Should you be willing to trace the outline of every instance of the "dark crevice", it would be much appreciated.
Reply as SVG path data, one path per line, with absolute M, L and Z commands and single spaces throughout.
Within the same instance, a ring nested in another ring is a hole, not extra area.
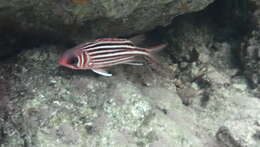
M 0 61 L 16 55 L 23 50 L 27 49 L 31 49 L 42 46 L 43 45 L 51 45 L 49 44 L 56 45 L 60 45 L 71 46 L 72 42 L 69 37 L 65 37 L 68 35 L 61 33 L 59 33 L 54 31 L 39 29 L 25 29 L 20 26 L 14 22 L 14 24 L 5 24 L 0 26 L 0 33 L 1 37 L 0 42 L 0 49 L 1 47 L 0 54 Z

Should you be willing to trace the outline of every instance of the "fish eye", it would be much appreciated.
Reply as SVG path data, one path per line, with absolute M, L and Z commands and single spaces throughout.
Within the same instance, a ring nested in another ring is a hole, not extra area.
M 78 58 L 74 56 L 70 58 L 69 63 L 69 64 L 73 65 L 77 65 L 78 61 Z

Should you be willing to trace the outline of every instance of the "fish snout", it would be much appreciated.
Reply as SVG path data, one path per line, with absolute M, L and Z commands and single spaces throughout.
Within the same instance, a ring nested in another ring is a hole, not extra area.
M 62 66 L 64 66 L 66 64 L 66 60 L 62 58 L 61 57 L 58 61 L 58 64 Z

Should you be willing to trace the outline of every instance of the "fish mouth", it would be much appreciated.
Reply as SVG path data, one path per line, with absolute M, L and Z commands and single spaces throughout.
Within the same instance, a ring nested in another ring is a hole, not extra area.
M 64 59 L 60 58 L 62 59 L 59 59 L 58 64 L 61 66 L 65 66 L 67 64 Z
M 64 67 L 72 69 L 77 69 L 77 68 L 71 65 L 67 64 L 60 64 L 60 63 L 58 64 L 62 67 Z
M 68 64 L 67 60 L 61 58 L 58 62 L 58 65 L 64 67 L 70 68 L 71 69 L 75 69 L 75 67 L 69 64 Z

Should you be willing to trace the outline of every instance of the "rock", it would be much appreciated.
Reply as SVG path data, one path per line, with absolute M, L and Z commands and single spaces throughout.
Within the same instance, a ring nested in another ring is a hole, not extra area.
M 260 58 L 260 52 L 259 48 L 260 44 L 260 32 L 258 31 L 254 31 L 253 30 L 252 35 L 247 41 L 246 44 L 242 50 L 241 55 L 241 61 L 242 59 L 245 74 L 248 78 L 250 81 L 252 86 L 256 89 L 260 82 L 259 76 L 260 78 L 260 72 L 259 67 L 260 69 L 260 63 L 258 59 Z
M 37 45 L 45 43 L 53 42 L 57 43 L 63 41 L 63 43 L 69 40 L 80 42 L 96 38 L 97 37 L 110 37 L 127 36 L 145 32 L 153 29 L 158 26 L 165 26 L 171 23 L 171 22 L 176 16 L 201 10 L 214 1 L 215 0 L 198 0 L 186 2 L 177 2 L 173 0 L 156 0 L 152 2 L 148 0 L 140 0 L 132 1 L 124 0 L 120 1 L 108 0 L 71 0 L 57 1 L 47 0 L 43 1 L 37 0 L 9 0 L 11 1 L 0 2 L 0 21 L 2 22 L 0 25 L 0 34 L 5 41 L 0 41 L 0 57 L 15 54 L 13 53 L 27 47 L 27 43 L 31 45 L 30 47 L 36 48 L 32 44 Z
M 260 9 L 260 5 L 259 1 L 256 1 L 252 0 L 251 2 L 255 4 L 256 6 L 255 10 L 254 10 L 252 19 L 254 20 L 254 27 L 255 27 L 252 31 L 249 36 L 247 36 L 241 46 L 240 58 L 244 69 L 244 72 L 250 83 L 252 88 L 254 89 L 254 92 L 253 93 L 259 97 L 260 97 L 260 72 L 260 60 L 259 62 L 260 54 L 260 48 L 259 50 L 260 44 L 260 30 L 259 32 L 260 26 L 260 12 L 259 7 Z
M 223 83 L 217 83 L 223 78 L 218 70 L 214 72 L 218 72 L 214 78 L 215 81 L 210 80 L 211 84 L 210 92 L 208 90 L 208 100 L 205 106 L 205 103 L 203 108 L 206 108 L 206 114 L 202 113 L 202 117 L 207 119 L 208 121 L 204 122 L 205 125 L 213 124 L 209 122 L 211 117 L 217 117 L 218 121 L 214 123 L 219 128 L 215 128 L 216 133 L 216 137 L 221 147 L 257 147 L 259 144 L 259 139 L 255 138 L 257 132 L 260 128 L 257 124 L 260 116 L 258 111 L 259 109 L 259 100 L 255 97 L 251 97 L 249 93 L 246 93 L 247 89 L 237 87 L 238 83 L 241 85 L 245 85 L 246 81 L 238 79 L 236 80 L 240 80 L 235 82 L 228 81 L 229 84 Z M 202 103 L 195 99 L 194 103 Z M 199 124 L 203 125 L 202 122 Z M 205 121 L 204 119 L 201 120 Z
M 98 36 L 111 35 L 115 36 L 122 35 L 127 35 L 135 33 L 142 32 L 153 29 L 157 26 L 166 25 L 170 23 L 173 18 L 181 14 L 193 12 L 201 10 L 214 1 L 215 0 L 191 1 L 186 3 L 178 2 L 171 0 L 157 0 L 152 2 L 145 0 L 130 1 L 126 0 L 121 1 L 105 0 L 82 0 L 82 4 L 75 0 L 55 1 L 48 0 L 44 1 L 21 0 L 23 1 L 12 0 L 0 3 L 1 13 L 1 20 L 9 19 L 13 19 L 25 28 L 41 28 L 59 31 L 64 31 L 78 33 L 85 36 L 92 36 L 90 37 Z
M 190 146 L 191 145 L 201 147 L 203 142 L 196 135 L 196 131 L 187 122 L 195 122 L 194 118 L 195 114 L 187 110 L 180 100 L 176 93 L 174 85 L 169 83 L 170 79 L 164 78 L 163 82 L 165 85 L 152 84 L 148 87 L 142 87 L 142 81 L 129 81 L 128 75 L 134 76 L 134 74 L 121 72 L 123 69 L 118 66 L 118 71 L 122 73 L 114 74 L 112 78 L 97 77 L 92 73 L 85 71 L 73 71 L 57 67 L 56 62 L 58 55 L 53 46 L 46 49 L 45 48 L 26 51 L 19 55 L 19 65 L 12 71 L 12 75 L 16 77 L 11 79 L 12 89 L 12 97 L 16 100 L 21 91 L 21 87 L 26 89 L 25 93 L 19 96 L 19 102 L 11 101 L 17 105 L 12 116 L 12 120 L 7 120 L 4 125 L 4 132 L 6 134 L 4 145 L 8 146 L 13 145 L 24 144 L 40 146 L 43 145 L 50 146 L 85 146 L 89 145 L 96 146 L 124 146 L 127 144 L 133 146 L 145 146 L 149 145 L 154 146 L 161 144 L 165 146 L 180 145 Z M 157 75 L 156 80 L 161 81 L 158 76 Z M 187 116 L 182 116 L 185 114 L 191 114 Z M 10 123 L 14 120 L 14 124 Z M 148 72 L 145 76 L 149 75 Z
M 9 99 L 8 94 L 9 96 L 8 89 L 8 84 L 5 80 L 1 79 L 0 80 L 0 122 L 5 119 L 8 108 L 8 103 Z
M 243 121 L 239 120 L 240 121 L 233 120 L 235 121 L 227 121 L 224 126 L 220 127 L 220 128 L 217 133 L 216 136 L 218 140 L 221 144 L 226 147 L 255 147 L 259 146 L 259 138 L 255 137 L 258 135 L 259 135 L 257 131 L 260 127 L 256 125 L 256 120 L 247 119 Z M 255 118 L 258 119 L 260 118 Z
M 227 128 L 223 127 L 221 127 L 218 131 L 216 135 L 217 138 L 220 143 L 221 141 L 222 146 L 225 147 L 241 147 L 239 143 L 237 143 L 233 137 L 232 135 L 231 137 L 229 130 Z
M 197 147 L 231 147 L 235 146 L 244 147 L 258 147 L 259 143 L 260 100 L 256 96 L 251 94 L 246 79 L 243 75 L 236 76 L 234 73 L 239 70 L 232 58 L 234 57 L 232 50 L 237 44 L 229 40 L 221 41 L 214 40 L 214 25 L 206 21 L 190 24 L 186 20 L 185 26 L 191 26 L 180 30 L 177 38 L 170 35 L 168 48 L 157 54 L 164 65 L 168 65 L 167 72 L 176 74 L 176 77 L 163 75 L 155 72 L 150 65 L 136 66 L 120 65 L 108 68 L 109 72 L 113 73 L 113 77 L 101 77 L 90 71 L 86 70 L 78 71 L 60 67 L 56 64 L 61 53 L 58 46 L 43 46 L 22 52 L 11 62 L 1 64 L 0 75 L 6 75 L 10 88 L 10 99 L 8 103 L 12 111 L 8 112 L 6 119 L 0 121 L 1 139 L 1 145 L 6 146 L 95 146 L 100 147 L 129 146 L 133 147 L 146 146 L 156 147 L 161 146 L 170 147 L 174 146 Z M 79 5 L 84 4 L 88 1 L 72 0 Z M 174 62 L 173 57 L 176 50 L 181 52 L 175 56 L 178 62 Z M 181 50 L 171 43 L 173 42 L 180 43 Z M 188 106 L 183 104 L 182 98 L 186 99 Z M 169 27 L 168 33 L 173 32 Z
M 177 94 L 176 88 L 171 79 L 157 75 L 152 76 L 155 81 L 161 81 L 153 83 L 148 87 L 143 85 L 142 81 L 132 78 L 138 75 L 138 70 L 131 66 L 132 71 L 124 72 L 124 68 L 117 66 L 117 72 L 110 78 L 96 76 L 94 73 L 86 71 L 74 71 L 58 67 L 55 62 L 58 58 L 58 53 L 55 47 L 51 47 L 24 51 L 18 58 L 18 64 L 11 73 L 12 77 L 10 83 L 12 84 L 11 91 L 12 92 L 11 101 L 15 107 L 11 116 L 13 118 L 5 121 L 3 131 L 5 135 L 4 145 L 8 146 L 12 145 L 25 144 L 40 146 L 42 145 L 55 146 L 84 146 L 88 145 L 97 146 L 123 146 L 126 144 L 133 146 L 156 146 L 161 145 L 166 146 L 207 146 L 220 147 L 219 143 L 222 143 L 224 139 L 215 140 L 215 136 L 220 128 L 225 127 L 230 133 L 229 135 L 243 147 L 247 145 L 253 146 L 255 143 L 256 130 L 260 127 L 252 123 L 258 120 L 259 109 L 260 104 L 258 99 L 249 96 L 245 89 L 240 89 L 232 85 L 232 84 L 225 72 L 220 71 L 213 67 L 202 78 L 207 78 L 211 86 L 208 92 L 209 100 L 202 108 L 201 103 L 203 89 L 198 86 L 191 86 L 201 94 L 196 94 L 188 95 L 193 98 L 193 103 L 188 107 L 182 104 L 181 100 Z M 241 129 L 232 128 L 232 123 L 239 123 L 240 117 L 245 118 L 243 123 L 239 124 Z M 149 77 L 154 73 L 145 73 Z M 21 88 L 26 89 L 22 94 Z M 245 141 L 244 136 L 249 136 Z M 145 67 L 137 67 L 146 70 Z M 242 138 L 243 143 L 239 142 Z

